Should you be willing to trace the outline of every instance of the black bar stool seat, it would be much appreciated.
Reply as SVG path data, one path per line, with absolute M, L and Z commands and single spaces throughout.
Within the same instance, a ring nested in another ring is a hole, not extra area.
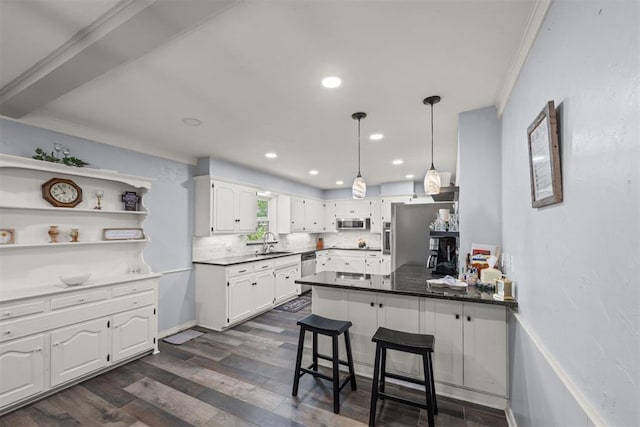
M 371 340 L 376 343 L 376 351 L 374 363 L 374 371 L 372 383 L 371 401 L 369 425 L 374 427 L 377 399 L 387 399 L 425 409 L 428 413 L 428 422 L 430 427 L 434 426 L 434 415 L 438 413 L 435 391 L 435 384 L 433 375 L 432 354 L 434 350 L 435 337 L 431 335 L 410 333 L 379 327 Z M 386 372 L 386 353 L 388 349 L 421 355 L 423 360 L 424 374 L 424 380 Z M 387 377 L 401 380 L 425 386 L 425 402 L 420 402 L 385 393 L 385 381 Z
M 300 376 L 307 374 L 333 382 L 333 399 L 334 413 L 339 413 L 339 392 L 349 382 L 353 391 L 357 390 L 349 334 L 349 329 L 353 324 L 349 321 L 343 321 L 331 319 L 312 314 L 300 319 L 297 323 L 300 327 L 300 331 L 296 362 L 296 367 L 293 386 L 292 396 L 297 396 Z M 313 363 L 307 368 L 301 367 L 304 344 L 305 333 L 307 330 L 313 333 L 313 342 L 312 346 L 313 354 Z M 318 334 L 332 337 L 332 356 L 323 355 L 318 353 L 317 348 L 318 347 L 317 338 Z M 318 371 L 318 358 L 326 360 L 332 361 L 332 376 L 326 375 Z M 344 334 L 347 361 L 340 360 L 338 354 L 338 337 L 342 334 Z M 349 373 L 341 382 L 339 375 L 339 365 L 341 364 L 348 367 Z

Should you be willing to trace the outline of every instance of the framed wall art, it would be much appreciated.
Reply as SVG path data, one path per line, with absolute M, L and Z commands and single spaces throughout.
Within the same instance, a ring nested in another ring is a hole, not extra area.
M 558 126 L 554 103 L 550 100 L 527 129 L 531 188 L 532 207 L 538 208 L 561 202 L 563 199 L 559 141 L 557 129 Z

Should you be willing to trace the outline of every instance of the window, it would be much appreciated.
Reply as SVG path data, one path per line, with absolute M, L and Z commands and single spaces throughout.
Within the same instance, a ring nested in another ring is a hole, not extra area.
M 255 233 L 247 235 L 248 241 L 255 241 L 262 240 L 266 232 L 269 231 L 268 204 L 268 199 L 264 198 L 258 198 L 257 203 L 257 227 Z

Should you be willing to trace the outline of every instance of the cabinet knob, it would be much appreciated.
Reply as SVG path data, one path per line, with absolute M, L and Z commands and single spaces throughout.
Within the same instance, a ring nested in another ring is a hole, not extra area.
M 379 305 L 379 308 L 382 308 L 383 306 L 383 305 L 381 302 Z
M 471 321 L 471 317 L 469 316 L 467 316 L 467 321 L 471 322 L 469 321 Z
M 459 314 L 455 314 L 455 318 L 458 319 L 460 318 L 460 315 Z
M 138 303 L 138 301 L 133 301 L 132 303 L 133 305 L 137 305 Z
M 285 276 L 285 279 L 289 279 L 291 277 L 289 276 Z
M 79 298 L 80 303 L 81 302 L 84 302 L 85 300 L 85 298 Z
M 133 289 L 132 287 L 132 292 L 138 291 L 136 290 L 138 289 L 134 287 Z
M 9 312 L 7 312 L 2 315 L 6 317 L 7 317 L 11 315 L 11 313 Z
M 44 349 L 40 348 L 38 348 L 34 350 L 36 351 L 34 352 L 40 352 Z
M 61 343 L 57 342 L 53 344 L 54 347 L 58 347 L 60 344 Z
M 12 331 L 8 330 L 4 332 L 5 335 L 9 335 L 12 333 L 10 332 Z
M 374 307 L 375 303 L 374 305 L 374 302 L 371 302 L 370 305 L 372 307 Z

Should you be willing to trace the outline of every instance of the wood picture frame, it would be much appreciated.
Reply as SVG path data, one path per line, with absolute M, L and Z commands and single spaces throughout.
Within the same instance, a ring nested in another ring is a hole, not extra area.
M 15 229 L 9 228 L 0 228 L 0 245 L 13 244 L 15 243 Z
M 527 129 L 531 188 L 532 207 L 538 208 L 561 202 L 563 198 L 559 140 L 557 130 L 558 126 L 554 102 L 550 100 Z
M 103 231 L 103 240 L 107 241 L 120 240 L 143 240 L 146 238 L 144 232 L 142 228 L 104 228 Z

